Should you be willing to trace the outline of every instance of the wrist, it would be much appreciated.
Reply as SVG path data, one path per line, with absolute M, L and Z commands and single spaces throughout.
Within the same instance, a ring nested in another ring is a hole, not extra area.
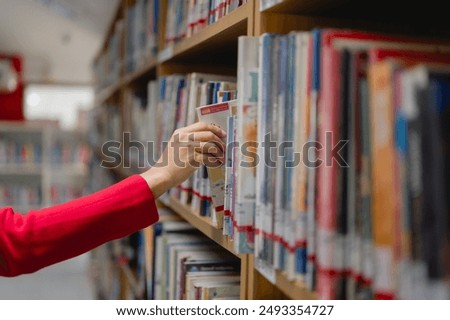
M 168 190 L 171 186 L 171 180 L 166 171 L 167 170 L 158 170 L 158 168 L 153 167 L 140 175 L 145 179 L 155 198 L 155 199 L 159 197 Z

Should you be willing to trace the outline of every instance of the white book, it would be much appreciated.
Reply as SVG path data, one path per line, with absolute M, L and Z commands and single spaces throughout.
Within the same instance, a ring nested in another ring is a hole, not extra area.
M 307 177 L 308 169 L 302 160 L 294 169 L 294 176 L 292 180 L 292 215 L 291 219 L 293 228 L 292 231 L 294 235 L 290 244 L 294 246 L 295 252 L 288 257 L 288 276 L 291 280 L 295 275 L 298 280 L 304 280 L 304 275 L 306 272 L 307 215 L 306 199 L 307 195 Z M 296 68 L 295 72 L 294 103 L 295 107 L 294 112 L 294 119 L 295 123 L 294 128 L 294 152 L 300 152 L 303 157 L 302 149 L 307 141 L 310 127 L 309 109 L 308 76 L 308 45 L 311 35 L 307 32 L 295 33 L 296 43 L 296 49 L 295 62 Z
M 225 165 L 220 165 L 220 166 L 208 168 L 208 173 L 211 190 L 211 194 L 216 216 L 215 215 L 215 220 L 217 223 L 218 228 L 223 228 L 224 197 L 225 177 Z M 236 103 L 236 100 L 232 101 L 209 105 L 197 108 L 199 121 L 215 124 L 217 126 L 226 131 L 229 114 L 231 107 L 231 105 Z
M 275 187 L 273 221 L 274 247 L 274 252 L 273 265 L 275 269 L 280 269 L 283 267 L 285 254 L 284 245 L 286 239 L 284 231 L 284 222 L 287 211 L 286 209 L 290 204 L 286 198 L 289 196 L 290 188 L 286 183 L 287 179 L 287 169 L 285 160 L 287 160 L 289 148 L 283 149 L 282 147 L 287 140 L 287 130 L 292 127 L 289 123 L 293 119 L 288 113 L 287 106 L 288 91 L 287 82 L 287 67 L 288 37 L 283 35 L 278 37 L 278 42 L 276 54 L 273 58 L 277 75 L 273 98 L 277 103 L 277 113 L 275 123 L 276 133 L 276 141 L 279 148 L 276 156 L 277 162 L 275 176 Z
M 233 184 L 235 199 L 235 225 L 234 236 L 235 250 L 239 253 L 253 253 L 254 247 L 254 231 L 256 191 L 256 171 L 255 154 L 256 148 L 255 144 L 258 140 L 257 133 L 257 107 L 258 97 L 259 37 L 240 36 L 238 40 L 238 96 L 237 115 L 235 124 L 237 148 L 239 148 L 235 155 L 233 166 L 235 173 L 235 180 Z M 245 155 L 238 150 L 245 145 L 247 150 Z M 249 152 L 254 153 L 249 156 Z

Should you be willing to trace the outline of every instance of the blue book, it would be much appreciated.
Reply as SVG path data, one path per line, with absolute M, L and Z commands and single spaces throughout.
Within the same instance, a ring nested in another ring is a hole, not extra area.
M 317 114 L 318 96 L 320 88 L 320 67 L 321 45 L 321 29 L 316 29 L 312 31 L 313 52 L 312 55 L 312 86 L 310 106 L 310 119 L 311 133 L 308 140 L 311 142 L 317 141 Z M 315 230 L 315 207 L 316 169 L 311 167 L 308 171 L 307 202 L 307 230 Z M 307 246 L 307 259 L 306 282 L 309 290 L 315 290 L 315 285 L 316 267 L 314 262 L 316 257 L 315 246 L 315 235 L 308 231 Z M 314 159 L 316 154 L 310 154 L 315 151 L 310 149 L 309 159 Z

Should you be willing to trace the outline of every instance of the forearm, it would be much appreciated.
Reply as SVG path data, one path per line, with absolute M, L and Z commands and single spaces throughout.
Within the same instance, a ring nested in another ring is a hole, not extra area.
M 113 186 L 89 196 L 84 197 L 64 204 L 45 209 L 33 211 L 24 216 L 15 213 L 11 210 L 0 211 L 0 256 L 0 275 L 11 276 L 33 272 L 41 268 L 78 255 L 90 250 L 105 242 L 123 237 L 150 225 L 158 220 L 158 215 L 154 200 L 154 196 L 145 180 L 138 176 L 133 176 Z

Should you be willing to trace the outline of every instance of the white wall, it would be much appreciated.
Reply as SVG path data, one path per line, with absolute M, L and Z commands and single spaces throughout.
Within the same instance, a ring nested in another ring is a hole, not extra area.
M 26 119 L 32 120 L 37 119 L 48 119 L 59 120 L 63 129 L 72 129 L 76 128 L 78 119 L 78 110 L 84 110 L 89 109 L 93 106 L 94 94 L 93 88 L 88 86 L 84 87 L 50 86 L 46 85 L 31 85 L 26 88 L 25 93 L 24 113 Z
M 55 2 L 70 3 L 72 7 L 79 7 L 79 17 L 70 19 L 56 13 L 35 0 L 0 0 L 0 53 L 18 53 L 24 57 L 24 74 L 26 82 L 64 82 L 88 84 L 92 82 L 91 64 L 94 57 L 98 52 L 103 40 L 105 30 L 113 12 L 117 6 L 117 0 L 76 0 L 70 1 L 52 0 Z M 103 13 L 104 18 L 100 19 L 95 17 Z M 89 17 L 91 24 L 87 23 L 85 15 Z M 87 14 L 95 9 L 95 14 Z M 68 36 L 70 41 L 64 41 Z M 94 29 L 97 23 L 99 28 Z

